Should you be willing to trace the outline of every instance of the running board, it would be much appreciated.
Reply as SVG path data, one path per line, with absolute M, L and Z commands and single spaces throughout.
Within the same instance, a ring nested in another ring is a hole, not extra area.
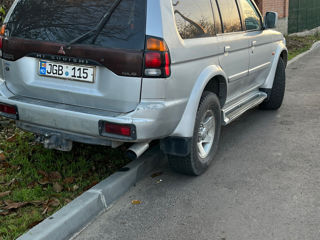
M 227 125 L 239 117 L 244 113 L 249 110 L 260 104 L 267 98 L 267 94 L 263 92 L 256 92 L 254 93 L 249 95 L 243 98 L 239 101 L 233 104 L 222 110 L 223 121 L 223 125 Z

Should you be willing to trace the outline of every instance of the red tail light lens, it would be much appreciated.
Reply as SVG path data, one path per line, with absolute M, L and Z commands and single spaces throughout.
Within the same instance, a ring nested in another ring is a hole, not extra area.
M 161 67 L 162 63 L 161 54 L 158 52 L 147 52 L 145 55 L 145 67 L 148 68 L 157 68 Z
M 165 55 L 165 74 L 166 76 L 170 76 L 171 75 L 170 62 L 170 57 L 168 52 L 166 52 Z
M 0 59 L 2 56 L 2 52 L 3 42 L 3 38 L 0 34 Z
M 147 77 L 151 77 L 166 78 L 170 76 L 171 72 L 171 63 L 169 51 L 167 46 L 164 40 L 152 37 L 147 37 L 146 43 L 144 70 L 144 76 Z
M 136 128 L 134 125 L 128 124 L 122 124 L 112 123 L 104 121 L 100 121 L 99 123 L 100 135 L 107 137 L 117 138 L 122 139 L 126 139 L 135 140 L 136 138 Z
M 17 119 L 18 113 L 17 108 L 14 106 L 1 103 L 0 104 L 0 115 L 10 118 Z
M 119 135 L 130 137 L 131 135 L 131 130 L 130 126 L 121 125 L 109 123 L 106 123 L 105 126 L 105 132 L 107 133 Z

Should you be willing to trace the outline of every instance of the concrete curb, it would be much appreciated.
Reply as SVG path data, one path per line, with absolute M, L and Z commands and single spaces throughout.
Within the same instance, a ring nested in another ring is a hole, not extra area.
M 315 49 L 319 47 L 320 47 L 320 41 L 316 41 L 318 42 L 315 42 L 309 50 L 305 52 L 298 55 L 292 59 L 288 62 L 288 66 L 292 64 L 300 59 L 311 52 Z
M 112 203 L 125 193 L 138 181 L 152 171 L 155 167 L 160 165 L 166 161 L 164 155 L 157 145 L 148 151 L 139 159 L 128 164 L 124 169 L 128 169 L 128 171 L 121 172 L 117 172 L 87 191 L 54 214 L 17 239 L 20 240 L 62 240 L 70 238 L 79 231 L 100 214 L 108 209 Z
M 301 37 L 313 35 L 320 32 L 320 27 L 318 27 L 308 30 L 306 30 L 302 32 L 294 33 L 288 35 L 290 36 L 299 36 Z

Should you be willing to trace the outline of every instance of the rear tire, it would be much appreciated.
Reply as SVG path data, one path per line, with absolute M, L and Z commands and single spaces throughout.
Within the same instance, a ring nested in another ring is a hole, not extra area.
M 221 109 L 219 100 L 216 95 L 211 92 L 206 92 L 203 93 L 197 113 L 193 136 L 191 146 L 191 153 L 186 157 L 171 156 L 171 155 L 168 156 L 169 162 L 170 167 L 175 171 L 180 173 L 189 175 L 198 176 L 205 172 L 208 168 L 214 157 L 217 151 L 220 138 L 221 126 Z
M 285 66 L 284 62 L 281 57 L 278 62 L 278 64 L 274 81 L 270 94 L 267 100 L 260 105 L 260 108 L 264 110 L 276 110 L 280 108 L 283 102 L 285 91 L 286 83 L 286 79 Z

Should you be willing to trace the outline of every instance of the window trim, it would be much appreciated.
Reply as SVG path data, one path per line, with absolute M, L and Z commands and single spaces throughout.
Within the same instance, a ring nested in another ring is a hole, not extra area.
M 237 7 L 238 15 L 239 13 L 239 18 L 241 26 L 241 31 L 231 32 L 225 32 L 223 20 L 221 12 L 220 7 L 218 0 L 215 0 L 217 5 L 221 21 L 222 29 L 222 33 L 217 35 L 230 34 L 241 33 L 245 32 L 243 23 L 242 16 L 240 10 L 239 3 L 238 5 L 238 0 L 231 0 L 229 1 L 234 1 Z M 223 1 L 225 0 L 221 0 Z
M 238 0 L 235 0 L 237 7 L 240 19 L 242 31 L 245 31 L 244 27 L 244 23 L 240 8 L 240 6 Z
M 216 36 L 220 35 L 224 33 L 224 29 L 223 24 L 222 17 L 219 4 L 218 4 L 217 0 L 210 0 L 212 8 L 212 12 L 213 10 L 213 4 L 212 2 L 214 1 L 217 8 L 217 9 L 219 16 L 221 28 L 222 33 L 218 33 L 217 34 L 216 29 L 215 27 Z M 214 12 L 213 13 L 214 22 L 215 24 L 215 19 Z
M 258 15 L 260 19 L 260 25 L 261 25 L 260 29 L 256 30 L 247 30 L 246 28 L 244 16 L 243 10 L 240 2 L 238 1 L 242 1 L 240 0 L 236 0 L 238 3 L 239 9 L 241 15 L 243 20 L 242 19 L 242 23 L 245 29 L 243 30 L 246 32 L 256 32 L 263 31 L 264 29 L 264 24 L 261 12 L 260 11 L 257 7 L 257 6 L 253 0 L 247 0 L 251 2 L 254 8 L 258 14 Z

